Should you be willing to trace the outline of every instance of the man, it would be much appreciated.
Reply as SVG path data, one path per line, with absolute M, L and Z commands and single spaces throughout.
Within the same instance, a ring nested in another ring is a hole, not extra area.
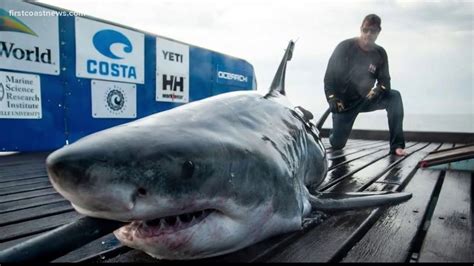
M 390 153 L 400 156 L 406 155 L 403 131 L 403 105 L 400 93 L 395 90 L 391 89 L 387 55 L 383 47 L 379 46 L 375 42 L 381 30 L 381 18 L 373 13 L 365 17 L 360 28 L 360 37 L 352 38 L 341 42 L 335 49 L 330 58 L 324 78 L 324 89 L 332 113 L 333 125 L 329 139 L 333 149 L 342 149 L 345 145 L 352 129 L 353 124 L 359 112 L 368 112 L 383 109 L 387 111 L 390 135 Z

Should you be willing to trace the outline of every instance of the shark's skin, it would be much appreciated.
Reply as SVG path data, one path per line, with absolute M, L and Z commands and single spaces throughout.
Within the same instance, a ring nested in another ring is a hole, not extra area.
M 194 102 L 135 121 L 92 134 L 52 153 L 47 160 L 48 172 L 54 188 L 71 202 L 78 212 L 89 216 L 122 221 L 131 223 L 114 232 L 118 239 L 125 245 L 142 250 L 154 257 L 162 259 L 194 259 L 220 255 L 240 249 L 274 235 L 302 229 L 302 219 L 315 207 L 323 209 L 374 206 L 377 202 L 369 204 L 363 200 L 361 206 L 341 201 L 343 206 L 333 205 L 333 199 L 320 200 L 308 192 L 308 185 L 316 186 L 322 182 L 327 173 L 327 161 L 324 147 L 314 129 L 313 131 L 285 97 L 283 85 L 286 62 L 291 56 L 289 47 L 269 93 L 265 97 L 254 91 L 231 92 Z

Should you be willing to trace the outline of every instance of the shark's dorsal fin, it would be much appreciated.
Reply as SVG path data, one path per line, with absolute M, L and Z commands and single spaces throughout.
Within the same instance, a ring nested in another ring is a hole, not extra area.
M 265 96 L 265 98 L 277 96 L 278 94 L 285 95 L 285 77 L 287 62 L 291 60 L 295 43 L 291 39 L 290 41 L 284 55 L 275 75 L 273 80 L 269 91 Z

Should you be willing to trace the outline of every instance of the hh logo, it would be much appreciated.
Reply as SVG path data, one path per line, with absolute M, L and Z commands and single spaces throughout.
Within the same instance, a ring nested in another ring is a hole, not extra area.
M 133 49 L 132 45 L 130 41 L 126 36 L 119 32 L 112 30 L 106 29 L 108 30 L 103 30 L 96 33 L 93 37 L 93 43 L 95 48 L 103 55 L 112 59 L 123 59 L 123 56 L 118 55 L 111 50 L 112 46 L 116 44 L 123 44 L 123 53 L 131 53 Z
M 177 76 L 171 75 L 163 74 L 162 79 L 162 86 L 163 90 L 178 91 L 183 92 L 184 88 L 184 77 Z
M 375 74 L 376 70 L 376 66 L 372 64 L 370 64 L 368 70 L 370 73 Z

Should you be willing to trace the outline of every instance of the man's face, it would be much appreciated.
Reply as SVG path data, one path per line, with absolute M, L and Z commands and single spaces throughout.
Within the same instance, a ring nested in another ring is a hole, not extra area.
M 373 25 L 368 26 L 367 22 L 364 22 L 361 28 L 361 34 L 360 39 L 364 47 L 373 47 L 380 31 L 380 30 L 377 26 Z

